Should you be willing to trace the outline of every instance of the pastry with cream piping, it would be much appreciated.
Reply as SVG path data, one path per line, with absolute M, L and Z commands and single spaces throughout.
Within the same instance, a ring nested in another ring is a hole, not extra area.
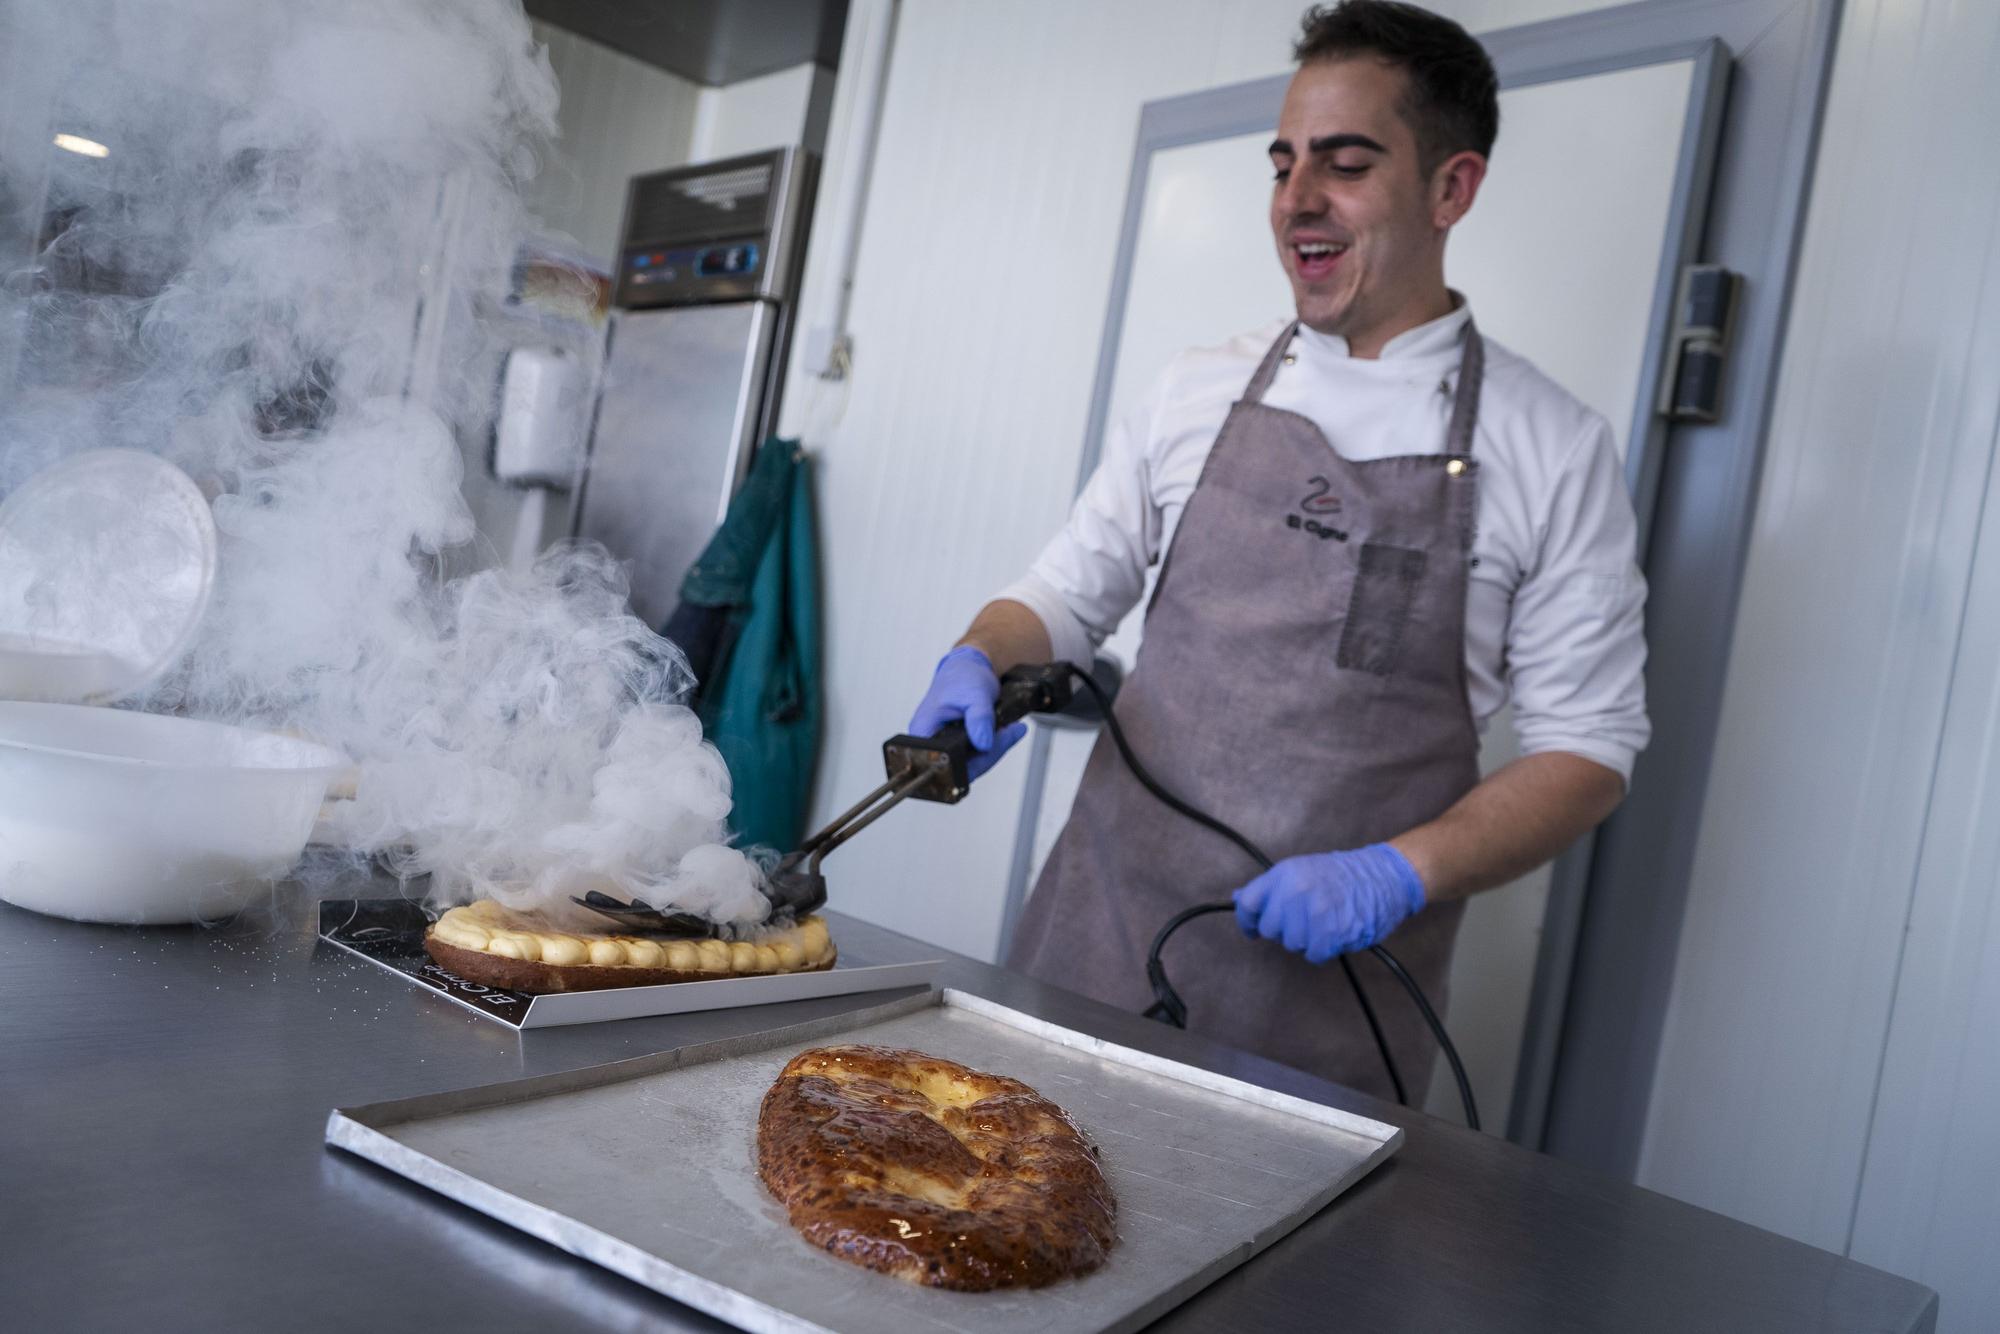
M 425 933 L 423 948 L 436 963 L 464 981 L 530 994 L 564 992 L 824 970 L 833 966 L 837 954 L 823 919 L 814 916 L 738 940 L 676 939 L 628 933 L 567 930 L 544 914 L 508 908 L 489 899 L 447 910 Z

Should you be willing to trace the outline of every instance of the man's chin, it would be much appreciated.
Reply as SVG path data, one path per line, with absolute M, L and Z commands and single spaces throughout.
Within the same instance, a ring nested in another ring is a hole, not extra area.
M 1346 337 L 1348 332 L 1350 309 L 1345 305 L 1337 305 L 1322 303 L 1301 303 L 1295 306 L 1298 321 L 1303 326 L 1323 335 Z
M 1325 335 L 1345 336 L 1352 321 L 1354 304 L 1349 296 L 1302 290 L 1294 283 L 1295 313 L 1301 325 Z

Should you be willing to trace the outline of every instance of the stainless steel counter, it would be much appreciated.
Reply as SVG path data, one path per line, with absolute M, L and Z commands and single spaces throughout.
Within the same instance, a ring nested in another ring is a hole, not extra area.
M 475 1017 L 353 956 L 314 944 L 309 904 L 286 897 L 219 930 L 92 928 L 0 908 L 0 1323 L 19 1330 L 614 1330 L 722 1328 L 717 1323 L 321 1144 L 328 1109 L 587 1065 L 867 1005 L 866 996 L 519 1033 Z M 1936 1295 L 1906 1280 L 1269 1064 L 969 960 L 953 958 L 943 980 L 1059 1023 L 1406 1126 L 1402 1152 L 1316 1218 L 1161 1321 L 1160 1330 L 1588 1330 L 1931 1331 Z M 841 920 L 836 935 L 857 940 L 880 929 Z

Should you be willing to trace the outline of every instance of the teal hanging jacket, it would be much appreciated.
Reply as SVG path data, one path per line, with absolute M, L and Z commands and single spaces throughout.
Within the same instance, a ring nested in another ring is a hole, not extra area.
M 809 461 L 797 442 L 773 438 L 761 447 L 720 528 L 682 582 L 682 605 L 666 632 L 705 645 L 692 659 L 698 678 L 693 702 L 708 739 L 719 749 L 731 773 L 734 803 L 730 821 L 738 846 L 791 850 L 803 839 L 821 726 L 818 553 Z

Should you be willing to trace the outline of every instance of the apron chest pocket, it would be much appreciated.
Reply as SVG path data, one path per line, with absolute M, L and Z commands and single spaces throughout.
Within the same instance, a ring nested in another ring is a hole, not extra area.
M 1386 676 L 1396 668 L 1399 648 L 1427 562 L 1427 553 L 1421 550 L 1369 543 L 1360 546 L 1358 566 L 1337 654 L 1338 667 Z

